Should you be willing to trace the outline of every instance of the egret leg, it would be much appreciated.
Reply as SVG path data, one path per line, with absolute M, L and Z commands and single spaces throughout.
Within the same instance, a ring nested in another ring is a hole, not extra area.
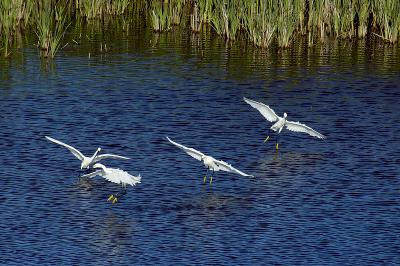
M 206 181 L 207 176 L 208 172 L 209 169 L 207 167 L 207 171 L 203 179 L 203 183 L 207 182 Z
M 121 187 L 124 188 L 115 195 L 114 196 L 112 200 L 112 203 L 115 204 L 121 197 L 127 193 L 126 191 L 126 187 Z
M 214 173 L 214 169 L 213 172 L 210 178 L 210 186 L 212 183 Z
M 269 140 L 270 136 L 270 129 L 268 129 L 268 136 L 265 138 L 264 143 L 265 143 Z
M 279 147 L 279 134 L 278 134 L 276 139 L 276 143 L 275 148 L 276 146 L 276 151 L 278 151 Z
M 112 193 L 108 198 L 107 201 L 113 201 L 115 197 Z

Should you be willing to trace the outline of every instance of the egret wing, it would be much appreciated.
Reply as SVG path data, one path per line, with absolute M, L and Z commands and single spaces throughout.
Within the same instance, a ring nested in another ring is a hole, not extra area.
M 301 132 L 306 133 L 314 137 L 320 138 L 321 139 L 325 139 L 326 137 L 320 133 L 309 127 L 299 122 L 286 121 L 285 125 L 288 130 L 296 132 Z
M 249 177 L 253 177 L 255 176 L 246 174 L 235 168 L 229 164 L 221 160 L 215 160 L 214 162 L 218 167 L 219 169 L 223 171 L 235 173 L 240 175 Z
M 108 173 L 103 176 L 105 179 L 111 182 L 119 184 L 121 183 L 124 184 L 133 185 L 131 186 L 138 184 L 136 183 L 141 183 L 141 176 L 135 176 L 131 175 L 127 172 L 120 169 L 114 168 L 108 168 Z
M 102 154 L 97 156 L 96 156 L 93 161 L 93 162 L 97 162 L 104 159 L 120 159 L 129 160 L 130 158 L 122 156 L 111 154 Z
M 65 147 L 66 148 L 77 158 L 82 161 L 84 159 L 84 155 L 78 150 L 75 148 L 69 145 L 57 140 L 47 136 L 45 136 L 47 140 L 48 139 L 50 141 Z
M 243 100 L 254 108 L 258 110 L 269 122 L 274 122 L 278 120 L 279 116 L 268 106 L 262 103 L 251 100 L 244 97 Z
M 167 137 L 166 137 L 169 142 L 170 142 L 179 148 L 183 150 L 189 155 L 194 158 L 200 161 L 201 161 L 202 157 L 205 156 L 204 154 L 199 151 L 196 150 L 192 148 L 190 148 L 180 144 L 173 141 Z
M 91 178 L 98 175 L 101 176 L 102 176 L 102 170 L 97 170 L 93 172 L 88 174 L 83 175 L 79 178 Z

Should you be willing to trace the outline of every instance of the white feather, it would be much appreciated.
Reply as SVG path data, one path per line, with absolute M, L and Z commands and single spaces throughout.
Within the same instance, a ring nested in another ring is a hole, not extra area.
M 299 122 L 286 121 L 285 125 L 288 130 L 296 132 L 301 132 L 306 133 L 310 135 L 321 139 L 325 139 L 326 137 L 320 133 L 316 131 L 310 127 L 306 126 L 306 125 Z
M 196 150 L 177 143 L 173 141 L 167 137 L 168 141 L 175 145 L 186 152 L 188 154 L 198 160 L 202 161 L 207 168 L 213 171 L 220 171 L 220 170 L 233 173 L 239 174 L 243 176 L 247 176 L 252 177 L 254 176 L 250 175 L 244 173 L 233 167 L 229 164 L 223 161 L 217 160 L 214 158 L 210 156 L 208 156 Z
M 57 140 L 47 136 L 45 136 L 47 140 L 48 139 L 50 141 L 65 147 L 77 158 L 81 161 L 86 157 L 80 152 L 80 151 L 73 147 L 69 145 Z
M 104 159 L 120 159 L 129 160 L 130 158 L 122 156 L 111 154 L 102 154 L 97 156 L 93 159 L 93 163 L 97 162 Z
M 183 150 L 189 155 L 194 158 L 200 161 L 203 159 L 201 158 L 205 156 L 205 155 L 199 151 L 192 148 L 190 148 L 180 144 L 173 141 L 167 136 L 167 140 L 179 148 Z
M 243 176 L 249 177 L 253 177 L 255 176 L 246 174 L 235 168 L 229 164 L 221 160 L 215 160 L 214 158 L 214 162 L 218 168 L 220 170 L 233 173 L 236 173 Z
M 254 108 L 258 110 L 269 122 L 274 122 L 278 120 L 279 118 L 279 116 L 268 106 L 262 103 L 251 100 L 244 97 L 243 100 Z
M 98 153 L 101 149 L 99 147 L 92 157 L 88 157 L 82 154 L 80 151 L 73 147 L 69 145 L 57 140 L 47 136 L 45 136 L 48 140 L 65 147 L 77 158 L 81 161 L 82 161 L 81 168 L 89 168 L 95 163 L 101 160 L 106 159 L 112 158 L 113 159 L 131 159 L 129 158 L 117 155 L 110 154 L 106 154 L 98 155 Z
M 114 168 L 108 168 L 103 165 L 99 163 L 97 163 L 92 167 L 100 169 L 88 174 L 81 176 L 82 177 L 93 177 L 97 175 L 98 175 L 104 178 L 109 181 L 118 184 L 135 186 L 137 183 L 141 183 L 141 176 L 135 176 L 131 175 L 127 172 L 120 169 Z

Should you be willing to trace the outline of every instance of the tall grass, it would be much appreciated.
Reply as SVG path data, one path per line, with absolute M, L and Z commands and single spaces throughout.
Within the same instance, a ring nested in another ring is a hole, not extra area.
M 17 32 L 23 30 L 28 22 L 32 9 L 32 2 L 28 1 L 18 0 L 0 0 L 0 38 L 1 36 L 0 48 L 4 50 L 3 53 L 6 57 L 10 55 L 10 48 L 15 38 L 14 38 Z
M 375 15 L 376 13 L 375 20 L 375 26 L 379 29 L 377 35 L 381 37 L 388 42 L 393 43 L 397 41 L 400 29 L 400 2 L 397 0 L 387 0 L 380 3 L 378 1 L 374 2 L 373 9 Z
M 234 40 L 243 36 L 259 47 L 267 48 L 275 41 L 278 46 L 284 49 L 290 46 L 293 40 L 303 35 L 308 35 L 308 45 L 313 45 L 318 42 L 324 42 L 327 38 L 346 39 L 356 39 L 371 36 L 381 39 L 388 43 L 393 44 L 398 41 L 400 32 L 400 0 L 394 0 L 278 0 L 159 0 L 5 0 L 0 0 L 0 53 L 8 57 L 16 40 L 15 36 L 24 32 L 24 29 L 33 30 L 37 33 L 39 46 L 43 51 L 44 57 L 53 57 L 59 48 L 69 21 L 87 21 L 100 19 L 104 21 L 105 17 L 124 16 L 127 20 L 135 18 L 150 24 L 154 31 L 161 32 L 172 30 L 174 25 L 178 25 L 183 21 L 188 21 L 190 29 L 195 32 L 207 29 L 211 29 L 228 40 Z
M 156 1 L 152 3 L 151 12 L 151 24 L 152 26 L 154 31 L 159 32 L 167 31 L 171 29 L 172 22 L 172 18 L 169 15 L 169 6 L 160 1 Z
M 37 6 L 35 14 L 35 18 L 37 22 L 36 27 L 36 32 L 38 39 L 38 46 L 42 51 L 43 56 L 53 58 L 60 46 L 62 37 L 63 37 L 67 26 L 67 20 L 66 7 L 62 4 L 46 0 L 42 0 Z
M 278 2 L 277 10 L 279 11 L 276 18 L 277 22 L 277 32 L 278 42 L 279 46 L 284 48 L 288 47 L 295 31 L 298 21 L 298 17 L 295 12 L 295 5 L 292 5 L 292 0 L 282 0 Z
M 245 6 L 243 20 L 243 27 L 247 33 L 248 37 L 255 45 L 263 48 L 267 48 L 271 44 L 273 35 L 277 27 L 274 18 L 273 8 L 274 0 L 264 0 L 262 1 L 251 1 L 245 2 Z

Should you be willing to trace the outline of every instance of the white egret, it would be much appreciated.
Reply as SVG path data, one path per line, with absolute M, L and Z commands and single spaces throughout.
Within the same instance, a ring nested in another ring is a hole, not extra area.
M 296 132 L 302 132 L 321 139 L 325 139 L 326 137 L 320 133 L 309 127 L 299 122 L 293 122 L 287 120 L 287 113 L 284 113 L 283 117 L 279 117 L 269 106 L 262 103 L 251 100 L 244 97 L 244 101 L 256 109 L 270 122 L 275 122 L 270 129 L 276 132 L 280 133 L 285 126 L 288 130 Z M 268 135 L 264 142 L 268 141 L 270 135 Z M 276 143 L 276 150 L 278 150 L 278 140 Z
M 206 155 L 201 152 L 196 150 L 177 143 L 173 141 L 168 137 L 166 137 L 169 142 L 170 142 L 187 153 L 187 154 L 196 159 L 203 162 L 207 169 L 207 173 L 204 177 L 204 184 L 206 181 L 208 172 L 210 169 L 213 173 L 221 170 L 224 171 L 238 174 L 244 176 L 252 177 L 254 176 L 250 175 L 244 173 L 233 167 L 229 164 L 225 162 Z M 210 177 L 210 185 L 212 182 L 213 175 L 210 176 Z
M 109 168 L 99 163 L 93 164 L 93 168 L 98 170 L 88 174 L 82 175 L 81 178 L 91 178 L 98 175 L 113 183 L 120 184 L 123 190 L 114 195 L 113 193 L 108 197 L 108 201 L 112 201 L 112 203 L 116 203 L 120 197 L 126 194 L 126 186 L 129 185 L 133 186 L 137 184 L 137 183 L 141 183 L 141 178 L 140 173 L 138 176 L 134 176 L 120 169 L 114 168 Z
M 80 151 L 73 147 L 62 142 L 47 136 L 45 136 L 48 140 L 55 143 L 65 147 L 77 158 L 81 161 L 82 161 L 81 165 L 81 169 L 88 169 L 95 163 L 101 160 L 110 158 L 117 159 L 124 159 L 126 160 L 131 158 L 110 154 L 106 154 L 96 155 L 102 150 L 99 147 L 96 151 L 91 157 L 87 157 L 83 155 Z

